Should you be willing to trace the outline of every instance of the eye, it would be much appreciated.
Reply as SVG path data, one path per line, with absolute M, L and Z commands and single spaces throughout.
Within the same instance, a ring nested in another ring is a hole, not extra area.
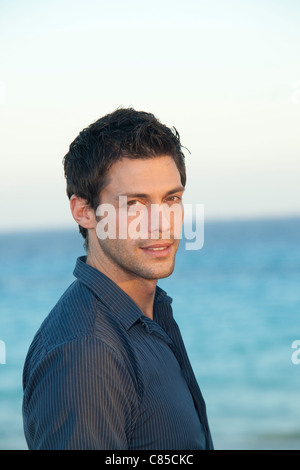
M 180 203 L 182 199 L 180 198 L 182 197 L 175 195 L 171 195 L 173 196 L 170 196 L 166 198 L 166 202 L 173 203 Z
M 140 204 L 142 203 L 138 200 L 131 200 L 127 202 L 127 204 L 129 207 L 132 206 L 139 204 Z
M 137 199 L 133 200 L 129 200 L 127 203 L 127 207 L 129 208 L 133 208 L 136 209 L 136 210 L 140 208 L 140 209 L 145 206 L 145 204 L 144 202 Z

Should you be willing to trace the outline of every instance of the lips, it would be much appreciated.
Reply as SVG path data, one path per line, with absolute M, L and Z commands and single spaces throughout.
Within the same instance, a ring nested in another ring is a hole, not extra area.
M 158 243 L 144 247 L 141 247 L 142 250 L 146 253 L 153 256 L 165 256 L 170 254 L 171 250 L 172 243 L 168 242 L 163 242 L 165 243 Z
M 168 247 L 164 246 L 162 247 L 149 247 L 145 249 L 156 251 L 160 251 L 163 250 L 167 248 Z
M 171 246 L 173 244 L 170 242 L 165 242 L 161 243 L 156 243 L 148 246 L 142 247 L 142 249 L 159 250 L 165 249 Z

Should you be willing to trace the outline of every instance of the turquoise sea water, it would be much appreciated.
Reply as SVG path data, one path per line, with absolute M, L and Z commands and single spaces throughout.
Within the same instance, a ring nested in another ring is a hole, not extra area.
M 173 299 L 174 315 L 181 328 L 187 349 L 206 402 L 211 429 L 216 449 L 300 449 L 300 365 L 292 363 L 292 343 L 300 338 L 300 219 L 205 223 L 205 243 L 200 251 L 187 251 L 182 240 L 173 275 L 159 283 Z M 72 274 L 77 256 L 84 254 L 81 237 L 75 231 L 64 231 L 0 235 L 0 340 L 5 343 L 6 363 L 0 365 L 0 449 L 26 449 L 22 426 L 22 369 L 27 350 L 35 332 L 58 298 L 73 280 Z

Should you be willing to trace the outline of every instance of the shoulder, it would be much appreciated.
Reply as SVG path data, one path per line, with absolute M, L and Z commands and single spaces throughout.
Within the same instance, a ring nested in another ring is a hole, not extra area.
M 127 334 L 115 317 L 110 313 L 108 308 L 86 287 L 76 280 L 63 295 L 41 325 L 32 342 L 28 351 L 24 366 L 23 377 L 24 388 L 28 382 L 29 378 L 50 368 L 57 367 L 73 369 L 79 366 L 81 374 L 86 367 L 91 368 L 103 367 L 104 363 L 110 364 L 113 362 L 121 367 L 127 368 L 133 378 L 136 374 L 132 362 L 132 357 L 128 343 L 124 338 Z
M 25 363 L 23 372 L 24 408 L 31 401 L 33 396 L 40 395 L 40 398 L 48 394 L 55 396 L 61 401 L 61 395 L 73 393 L 84 398 L 94 391 L 96 395 L 109 384 L 117 384 L 119 388 L 131 390 L 134 395 L 138 393 L 139 387 L 135 371 L 131 366 L 130 362 L 123 357 L 119 350 L 106 343 L 99 337 L 92 335 L 86 335 L 79 338 L 74 338 L 57 345 L 51 349 L 46 350 L 38 334 L 30 347 Z
M 81 338 L 93 336 L 97 319 L 101 313 L 101 302 L 94 296 L 90 290 L 79 281 L 75 281 L 64 293 L 42 323 L 35 336 L 32 345 L 36 347 L 39 342 L 45 354 L 58 347 L 65 345 Z

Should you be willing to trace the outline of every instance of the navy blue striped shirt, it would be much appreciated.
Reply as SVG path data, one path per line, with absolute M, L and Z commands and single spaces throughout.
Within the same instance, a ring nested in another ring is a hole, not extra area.
M 78 258 L 74 274 L 77 279 L 66 291 L 40 327 L 29 349 L 24 367 L 23 378 L 24 393 L 23 402 L 23 415 L 25 435 L 29 449 L 42 449 L 59 450 L 63 449 L 148 450 L 213 449 L 206 415 L 205 404 L 190 364 L 179 329 L 173 317 L 170 299 L 162 289 L 156 288 L 153 320 L 146 318 L 132 299 L 110 279 L 96 269 L 86 264 L 86 258 Z

